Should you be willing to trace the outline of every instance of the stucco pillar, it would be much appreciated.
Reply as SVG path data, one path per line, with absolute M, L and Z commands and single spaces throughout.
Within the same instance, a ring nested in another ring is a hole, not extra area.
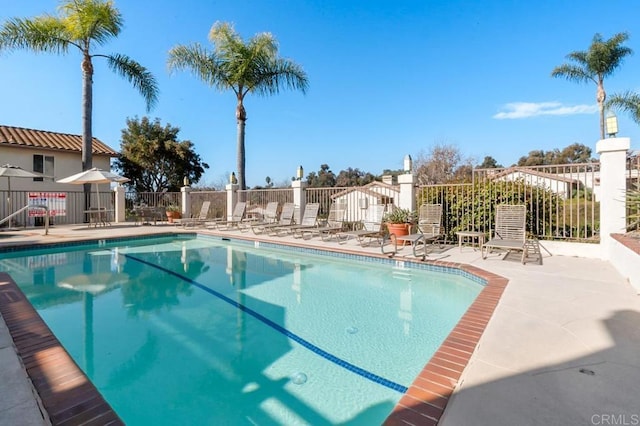
M 415 182 L 415 176 L 411 173 L 406 173 L 398 176 L 398 181 L 400 188 L 400 192 L 399 199 L 397 203 L 397 206 L 404 209 L 408 209 L 412 211 L 416 209 Z
M 225 188 L 227 192 L 227 220 L 232 220 L 234 207 L 238 200 L 238 193 L 239 185 L 236 183 L 227 184 Z
M 296 210 L 294 218 L 297 224 L 300 224 L 302 219 L 303 214 L 306 203 L 306 192 L 307 182 L 302 180 L 292 180 L 293 200 Z
M 181 200 L 182 218 L 191 218 L 191 195 L 190 197 L 191 187 L 187 185 L 182 187 L 181 188 Z
M 122 223 L 126 221 L 125 195 L 125 188 L 121 185 L 117 185 L 114 189 L 115 195 L 114 218 L 114 223 Z
M 613 245 L 612 233 L 624 233 L 626 229 L 626 210 L 625 206 L 626 190 L 626 160 L 627 152 L 630 147 L 630 138 L 609 138 L 598 141 L 596 145 L 596 151 L 600 156 L 600 242 L 603 260 L 611 260 L 611 249 Z

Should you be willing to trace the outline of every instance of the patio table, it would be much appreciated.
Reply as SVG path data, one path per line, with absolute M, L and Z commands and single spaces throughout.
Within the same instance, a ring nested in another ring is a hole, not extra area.
M 88 215 L 89 220 L 88 225 L 89 227 L 94 226 L 94 227 L 111 225 L 110 220 L 111 214 L 115 211 L 112 209 L 107 209 L 99 208 L 101 209 L 92 208 L 83 212 Z

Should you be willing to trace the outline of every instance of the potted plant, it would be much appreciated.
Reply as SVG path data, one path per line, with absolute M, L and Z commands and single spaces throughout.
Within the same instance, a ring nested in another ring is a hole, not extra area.
M 394 208 L 392 211 L 387 213 L 383 218 L 390 235 L 391 234 L 398 236 L 408 235 L 411 224 L 415 223 L 417 219 L 417 212 L 408 209 Z
M 173 223 L 175 219 L 180 219 L 181 217 L 181 211 L 180 206 L 173 204 L 169 204 L 165 209 L 168 220 L 169 223 Z

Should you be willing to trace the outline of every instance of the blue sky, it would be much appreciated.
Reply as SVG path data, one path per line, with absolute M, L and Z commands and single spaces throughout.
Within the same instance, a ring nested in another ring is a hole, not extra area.
M 568 52 L 587 49 L 596 31 L 606 38 L 625 30 L 631 35 L 627 45 L 636 51 L 604 85 L 609 94 L 640 89 L 640 4 L 635 0 L 592 1 L 554 0 L 521 1 L 515 0 L 454 1 L 302 0 L 186 0 L 179 2 L 164 0 L 115 0 L 126 21 L 120 36 L 94 52 L 127 54 L 155 73 L 161 93 L 157 107 L 147 115 L 144 100 L 130 84 L 110 71 L 98 57 L 95 61 L 93 134 L 118 151 L 126 118 L 146 115 L 181 128 L 180 138 L 194 141 L 196 151 L 210 167 L 201 183 L 220 184 L 236 167 L 235 95 L 210 88 L 185 71 L 170 75 L 166 69 L 167 51 L 175 45 L 197 42 L 211 47 L 206 36 L 215 21 L 228 21 L 246 40 L 258 32 L 271 32 L 279 40 L 280 55 L 300 63 L 309 76 L 309 93 L 286 91 L 271 97 L 248 96 L 245 102 L 248 117 L 246 131 L 246 169 L 248 186 L 263 185 L 267 176 L 277 183 L 289 180 L 300 163 L 307 172 L 316 171 L 326 163 L 335 172 L 351 167 L 379 175 L 385 169 L 401 168 L 404 155 L 425 153 L 436 144 L 454 145 L 478 163 L 488 154 L 507 166 L 532 150 L 562 148 L 577 141 L 594 149 L 600 134 L 594 84 L 579 84 L 549 77 L 552 68 L 565 62 Z M 18 51 L 0 54 L 0 81 L 2 85 L 0 124 L 70 133 L 81 134 L 81 76 L 79 55 L 74 51 L 65 56 Z M 29 17 L 56 12 L 56 0 L 31 0 L 23 2 L 0 0 L 0 22 L 9 17 Z M 640 127 L 625 116 L 619 115 L 620 136 L 631 137 L 632 149 L 639 149 Z

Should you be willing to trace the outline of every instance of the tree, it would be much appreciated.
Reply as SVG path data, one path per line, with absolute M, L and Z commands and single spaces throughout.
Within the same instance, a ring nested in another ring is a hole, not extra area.
M 530 151 L 528 156 L 524 156 L 519 159 L 517 165 L 522 166 L 554 165 L 578 163 L 585 163 L 595 161 L 591 156 L 592 152 L 588 146 L 578 143 L 574 143 L 561 150 L 557 149 L 558 148 L 549 151 L 537 150 Z
M 195 185 L 201 178 L 205 169 L 209 168 L 208 164 L 202 162 L 200 156 L 195 153 L 192 142 L 178 140 L 179 128 L 167 124 L 163 126 L 157 117 L 152 123 L 147 116 L 140 119 L 127 119 L 127 128 L 122 130 L 121 154 L 115 161 L 115 167 L 131 180 L 125 184 L 137 192 L 174 192 L 179 191 L 185 176 Z
M 6 21 L 0 29 L 0 49 L 25 49 L 37 52 L 49 52 L 67 55 L 69 48 L 77 48 L 82 55 L 82 170 L 89 170 L 92 166 L 92 114 L 93 98 L 92 89 L 94 69 L 93 58 L 100 57 L 106 59 L 109 68 L 132 83 L 145 99 L 148 112 L 157 102 L 158 89 L 154 77 L 148 70 L 124 54 L 101 54 L 93 53 L 93 47 L 103 45 L 110 39 L 118 36 L 123 25 L 123 19 L 120 13 L 113 5 L 112 1 L 98 0 L 67 0 L 60 5 L 58 18 L 47 14 L 30 19 L 12 18 Z M 85 185 L 85 195 L 90 191 L 90 185 Z
M 299 90 L 306 94 L 308 84 L 307 75 L 299 65 L 290 60 L 279 57 L 277 41 L 271 33 L 261 33 L 244 42 L 229 23 L 216 22 L 210 30 L 209 39 L 214 44 L 214 51 L 209 51 L 197 43 L 189 45 L 177 45 L 169 51 L 168 66 L 170 70 L 188 70 L 205 83 L 222 91 L 230 90 L 234 92 L 237 102 L 236 109 L 237 131 L 237 160 L 238 182 L 240 189 L 246 189 L 245 174 L 245 125 L 247 117 L 244 105 L 244 100 L 247 94 L 270 95 L 277 94 L 282 87 Z
M 375 180 L 375 176 L 370 173 L 361 171 L 357 168 L 354 169 L 350 167 L 346 170 L 340 171 L 335 181 L 335 185 L 340 187 L 355 186 L 362 186 L 372 182 Z
M 585 145 L 577 143 L 574 143 L 564 148 L 559 154 L 554 164 L 562 164 L 581 163 L 585 163 L 594 161 L 596 160 L 591 157 L 592 153 L 592 149 Z
M 307 177 L 307 182 L 309 187 L 332 187 L 336 185 L 336 177 L 327 164 L 322 164 L 317 174 L 314 172 L 309 173 Z
M 621 64 L 624 58 L 632 53 L 631 49 L 622 45 L 629 37 L 627 32 L 616 34 L 608 40 L 603 40 L 602 35 L 596 32 L 588 51 L 576 51 L 568 54 L 567 58 L 575 62 L 575 64 L 564 64 L 554 68 L 551 74 L 552 77 L 563 77 L 571 81 L 582 82 L 594 82 L 597 86 L 596 99 L 599 108 L 600 122 L 600 138 L 605 139 L 604 113 L 606 94 L 604 87 L 604 79 L 612 74 Z
M 491 156 L 485 156 L 483 162 L 476 167 L 482 169 L 493 168 L 503 168 L 502 164 L 498 164 L 496 159 Z
M 605 107 L 623 111 L 629 113 L 633 121 L 640 125 L 640 94 L 630 91 L 620 94 L 614 94 L 607 102 Z
M 419 153 L 414 162 L 414 167 L 419 185 L 438 184 L 457 181 L 461 181 L 460 174 L 456 173 L 458 168 L 460 168 L 463 162 L 462 156 L 459 149 L 453 145 L 437 144 L 430 149 L 429 153 Z

